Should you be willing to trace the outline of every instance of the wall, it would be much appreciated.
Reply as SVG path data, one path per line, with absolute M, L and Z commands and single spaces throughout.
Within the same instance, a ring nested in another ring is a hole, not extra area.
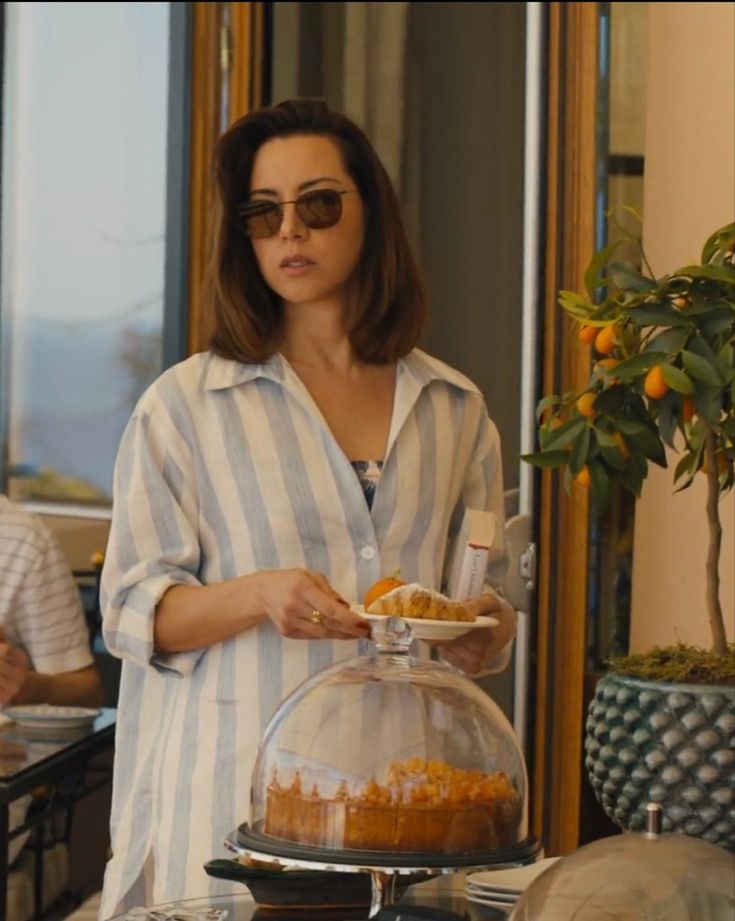
M 413 90 L 421 141 L 418 162 L 420 177 L 420 249 L 430 302 L 430 320 L 426 349 L 466 373 L 482 389 L 503 441 L 504 479 L 506 489 L 519 486 L 521 334 L 525 28 L 525 4 L 512 3 L 413 3 L 409 45 Z
M 83 517 L 83 510 L 79 516 L 65 515 L 40 515 L 45 523 L 55 535 L 73 570 L 86 570 L 90 568 L 92 554 L 99 552 L 105 553 L 110 525 L 109 520 Z M 32 505 L 28 509 L 33 510 Z
M 654 272 L 661 273 L 698 258 L 704 238 L 717 227 L 733 220 L 735 209 L 735 110 L 732 91 L 735 84 L 735 3 L 649 3 L 649 53 L 644 188 L 645 244 Z M 672 468 L 665 472 L 654 466 L 636 510 L 631 645 L 633 650 L 680 640 L 709 646 L 709 630 L 704 606 L 707 529 L 704 508 L 706 487 L 702 475 L 689 491 L 673 496 Z M 720 568 L 722 602 L 730 640 L 735 636 L 735 546 L 735 498 L 732 492 L 720 504 L 723 529 L 723 543 Z

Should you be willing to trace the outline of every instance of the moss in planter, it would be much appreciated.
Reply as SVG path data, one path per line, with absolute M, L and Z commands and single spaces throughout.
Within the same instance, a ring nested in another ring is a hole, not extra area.
M 711 685 L 724 684 L 735 684 L 735 644 L 729 644 L 727 652 L 723 655 L 718 655 L 708 650 L 680 643 L 674 646 L 664 647 L 654 647 L 647 651 L 611 660 L 608 664 L 614 672 L 636 678 L 647 680 Z

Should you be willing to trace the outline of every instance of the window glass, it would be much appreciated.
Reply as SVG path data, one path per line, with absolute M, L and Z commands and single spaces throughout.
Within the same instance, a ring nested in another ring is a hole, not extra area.
M 103 505 L 110 503 L 113 465 L 122 430 L 142 390 L 162 369 L 161 349 L 164 308 L 164 267 L 166 212 L 166 156 L 170 3 L 6 3 L 2 139 L 2 238 L 0 335 L 2 422 L 7 443 L 4 490 L 17 499 Z

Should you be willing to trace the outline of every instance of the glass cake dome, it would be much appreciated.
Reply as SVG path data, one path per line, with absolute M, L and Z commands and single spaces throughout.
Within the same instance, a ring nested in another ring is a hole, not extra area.
M 527 780 L 525 764 L 514 730 L 498 706 L 472 681 L 449 666 L 410 655 L 411 627 L 399 618 L 388 618 L 373 627 L 374 648 L 369 655 L 349 659 L 314 675 L 288 696 L 272 717 L 263 735 L 253 773 L 249 835 L 258 837 L 265 852 L 293 855 L 333 852 L 374 857 L 389 853 L 391 861 L 430 856 L 461 866 L 473 864 L 477 855 L 501 851 L 521 861 L 528 846 L 526 803 Z

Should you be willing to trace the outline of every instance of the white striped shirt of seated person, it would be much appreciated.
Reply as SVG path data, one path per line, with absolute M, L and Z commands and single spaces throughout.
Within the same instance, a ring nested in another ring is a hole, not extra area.
M 96 707 L 103 703 L 103 686 L 89 646 L 89 633 L 83 613 L 79 591 L 66 558 L 53 535 L 40 518 L 0 494 L 0 707 L 15 704 L 41 704 L 72 705 Z M 25 797 L 10 805 L 10 828 L 18 827 L 25 815 L 31 797 Z M 15 861 L 27 836 L 19 836 L 9 841 L 9 862 Z M 12 757 L 12 748 L 7 748 L 0 738 L 0 761 L 5 756 Z

